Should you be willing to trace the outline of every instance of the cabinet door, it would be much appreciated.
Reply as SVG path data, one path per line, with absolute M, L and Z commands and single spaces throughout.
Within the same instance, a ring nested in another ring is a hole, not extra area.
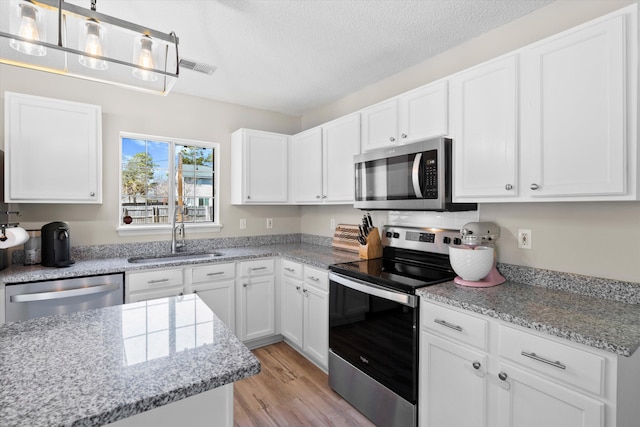
M 517 56 L 510 56 L 483 64 L 468 71 L 457 74 L 451 78 L 452 130 L 454 157 L 454 197 L 459 200 L 464 199 L 481 200 L 482 198 L 511 197 L 518 195 L 517 169 L 518 159 L 518 123 Z
M 361 111 L 362 119 L 362 128 L 361 151 L 363 152 L 372 150 L 378 148 L 390 146 L 398 144 L 398 102 L 396 98 L 369 107 Z
M 101 116 L 101 108 L 98 106 L 7 92 L 5 96 L 5 122 L 6 128 L 5 150 L 7 158 L 5 162 L 5 198 L 7 202 L 31 203 L 102 203 Z
M 553 37 L 524 51 L 523 58 L 523 144 L 530 148 L 527 161 L 523 163 L 526 193 L 531 196 L 560 196 L 625 194 L 626 172 L 625 148 L 627 144 L 625 126 L 626 85 L 625 16 L 616 16 L 606 21 Z
M 301 349 L 303 345 L 303 281 L 291 277 L 283 276 L 281 290 L 282 295 L 281 306 L 281 333 Z
M 264 276 L 262 277 L 246 278 L 240 279 L 238 288 L 240 304 L 238 328 L 240 328 L 240 340 L 245 341 L 260 338 L 275 334 L 275 283 L 274 276 Z
M 353 156 L 359 153 L 360 133 L 360 114 L 353 114 L 328 123 L 323 126 L 323 198 L 324 202 L 337 203 L 354 203 L 354 179 L 355 175 L 354 170 Z
M 217 282 L 203 283 L 191 286 L 191 292 L 196 293 L 219 318 L 235 333 L 235 282 L 231 280 Z
M 287 173 L 288 161 L 288 135 L 247 129 L 239 129 L 232 134 L 232 143 L 231 160 L 232 172 L 231 187 L 233 204 L 259 204 L 286 203 L 288 199 Z
M 473 351 L 422 331 L 420 337 L 420 353 L 419 414 L 421 427 L 446 427 L 471 426 L 480 427 L 487 426 L 487 400 L 486 355 Z
M 304 345 L 303 350 L 324 368 L 328 367 L 328 326 L 329 322 L 328 317 L 328 292 L 323 291 L 309 285 L 305 284 L 304 293 Z
M 446 135 L 448 134 L 448 83 L 445 81 L 425 86 L 413 91 L 404 94 L 399 97 L 399 131 L 400 143 L 408 143 L 417 141 L 432 137 Z
M 293 190 L 293 195 L 295 203 L 318 203 L 322 201 L 323 189 L 322 132 L 322 128 L 318 127 L 296 135 L 292 137 L 292 164 L 293 176 L 292 180 Z
M 500 364 L 500 375 L 506 375 L 505 380 L 500 380 L 499 399 L 499 427 L 604 427 L 604 403 L 591 398 L 585 395 L 543 379 L 539 376 L 530 374 L 506 364 Z

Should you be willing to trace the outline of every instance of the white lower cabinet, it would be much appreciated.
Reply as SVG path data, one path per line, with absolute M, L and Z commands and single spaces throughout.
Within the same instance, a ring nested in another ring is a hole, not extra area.
M 287 260 L 283 260 L 282 265 L 281 311 L 281 331 L 286 340 L 300 350 L 313 361 L 326 370 L 328 368 L 328 275 L 327 271 L 307 266 Z
M 421 427 L 485 426 L 514 427 L 625 427 L 637 424 L 640 408 L 628 395 L 637 393 L 637 387 L 640 382 L 640 354 L 624 357 L 519 327 L 491 318 L 423 300 L 421 306 L 419 413 Z
M 487 427 L 486 405 L 487 385 L 488 381 L 486 377 L 486 355 L 462 346 L 457 345 L 422 330 L 420 351 L 421 357 L 420 405 L 419 412 L 421 416 L 421 426 L 427 427 L 464 426 Z
M 136 272 L 126 272 L 125 277 L 125 303 L 131 303 L 181 295 L 185 293 L 196 293 L 209 307 L 231 330 L 235 332 L 235 263 L 225 263 L 191 267 L 192 266 L 167 269 L 158 269 Z
M 241 341 L 248 341 L 275 335 L 275 259 L 265 259 L 238 263 L 239 277 L 236 288 L 236 293 L 238 310 L 236 315 L 237 335 Z

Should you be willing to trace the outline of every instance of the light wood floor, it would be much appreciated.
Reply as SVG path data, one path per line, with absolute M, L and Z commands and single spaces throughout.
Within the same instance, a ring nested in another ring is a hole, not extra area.
M 351 426 L 373 427 L 375 426 L 328 387 L 328 376 L 283 341 L 281 342 L 254 350 L 253 352 L 263 365 L 261 373 L 234 383 L 234 411 L 235 427 L 323 426 Z

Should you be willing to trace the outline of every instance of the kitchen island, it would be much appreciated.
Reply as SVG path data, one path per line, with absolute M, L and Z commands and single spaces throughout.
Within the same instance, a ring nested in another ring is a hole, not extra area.
M 233 382 L 258 373 L 260 369 L 259 362 L 196 294 L 149 301 L 7 324 L 0 327 L 0 423 L 3 427 L 16 426 L 98 426 L 111 423 L 115 426 L 152 425 L 233 426 Z

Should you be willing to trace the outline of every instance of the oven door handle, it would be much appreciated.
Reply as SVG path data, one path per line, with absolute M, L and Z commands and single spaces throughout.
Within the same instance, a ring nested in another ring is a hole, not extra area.
M 117 289 L 121 286 L 118 284 L 106 284 L 104 285 L 94 286 L 57 291 L 25 294 L 14 295 L 10 297 L 10 302 L 18 303 L 39 301 L 68 298 L 93 294 L 109 292 Z
M 351 289 L 388 300 L 393 301 L 412 308 L 416 308 L 418 304 L 418 298 L 414 295 L 397 292 L 378 286 L 372 283 L 353 278 L 349 278 L 332 272 L 329 275 L 329 280 L 340 284 Z

